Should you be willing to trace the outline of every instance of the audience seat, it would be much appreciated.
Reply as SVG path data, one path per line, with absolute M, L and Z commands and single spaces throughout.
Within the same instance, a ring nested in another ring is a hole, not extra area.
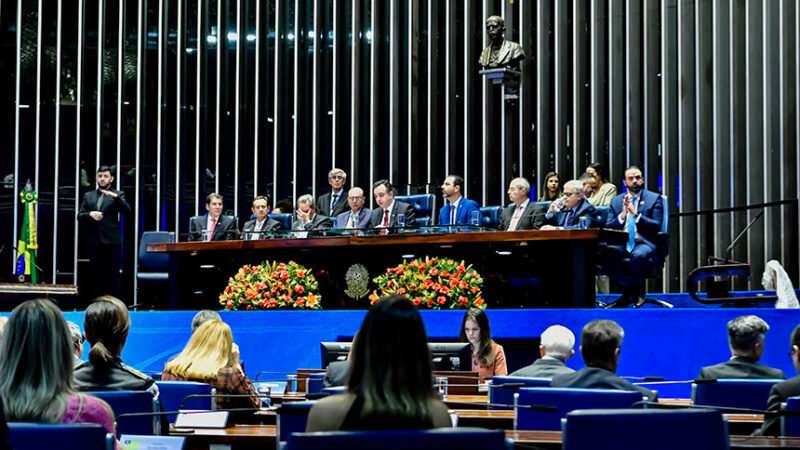
M 781 417 L 781 430 L 780 435 L 785 436 L 800 437 L 800 397 L 789 397 L 783 407 L 782 410 L 790 412 L 799 415 L 789 415 Z
M 746 408 L 762 410 L 766 408 L 770 390 L 774 384 L 785 381 L 781 379 L 717 379 L 715 382 L 692 384 L 692 404 L 699 405 L 739 408 Z
M 514 397 L 515 412 L 514 417 L 514 430 L 561 430 L 561 419 L 573 410 L 602 408 L 606 409 L 627 408 L 632 408 L 634 403 L 642 401 L 643 397 L 640 392 L 611 389 L 564 388 L 546 387 L 548 388 L 521 388 Z M 526 406 L 556 407 L 558 411 L 548 411 L 531 409 Z
M 177 411 L 181 409 L 206 410 L 212 410 L 216 408 L 216 399 L 211 397 L 186 398 L 190 395 L 212 395 L 217 392 L 211 385 L 203 383 L 188 381 L 157 381 L 156 383 L 159 389 L 160 400 L 165 412 L 170 412 Z M 175 422 L 176 414 L 170 414 L 168 417 L 170 424 Z
M 415 224 L 406 223 L 407 226 L 429 226 L 434 224 L 434 220 L 433 216 L 435 196 L 432 194 L 418 194 L 414 195 L 400 195 L 393 197 L 397 200 L 411 204 L 415 211 Z
M 322 388 L 322 393 L 330 395 L 335 395 L 345 393 L 347 389 L 347 386 L 336 386 L 334 387 Z
M 106 432 L 105 428 L 98 424 L 83 423 L 79 424 L 63 424 L 20 422 L 9 422 L 9 444 L 16 450 L 36 450 L 54 448 L 61 450 L 114 450 L 115 440 L 113 435 Z
M 151 243 L 174 242 L 174 234 L 169 232 L 161 231 L 147 231 L 142 234 L 140 242 L 138 258 L 139 258 L 139 265 L 137 273 L 137 290 L 147 287 L 158 287 L 166 289 L 169 276 L 169 254 L 163 253 L 147 252 L 147 245 Z M 161 289 L 153 289 L 152 294 L 157 294 Z M 150 294 L 146 298 L 151 298 Z
M 305 432 L 310 410 L 316 402 L 314 401 L 298 401 L 296 402 L 284 402 L 277 410 L 276 429 L 277 435 L 278 449 L 283 448 L 291 433 Z
M 317 394 L 322 392 L 323 386 L 323 382 L 325 375 L 324 371 L 321 373 L 310 373 L 307 375 L 306 388 L 307 393 L 312 394 Z
M 426 430 L 334 432 L 295 433 L 290 436 L 287 449 L 292 450 L 347 449 L 414 450 L 433 450 L 452 449 L 467 450 L 471 449 L 490 450 L 509 450 L 513 448 L 511 441 L 506 441 L 503 430 L 490 430 L 479 428 L 468 428 L 442 428 Z
M 499 225 L 503 207 L 499 205 L 495 206 L 491 206 L 481 207 L 480 210 L 482 218 L 482 226 L 489 228 L 497 228 Z
M 616 409 L 578 410 L 568 413 L 563 425 L 563 450 L 642 450 L 727 450 L 729 446 L 728 425 L 726 419 L 717 411 L 686 409 L 672 410 L 646 409 Z
M 527 387 L 549 387 L 551 379 L 547 378 L 521 377 L 503 376 L 494 376 L 488 383 L 488 398 L 490 404 L 507 405 L 509 406 L 491 406 L 490 409 L 504 409 L 509 410 L 513 408 L 514 396 L 520 388 Z
M 141 413 L 156 413 L 160 411 L 158 400 L 154 398 L 152 393 L 145 391 L 94 391 L 90 394 L 107 402 L 113 411 L 117 424 L 117 435 L 127 434 L 144 435 L 160 435 L 160 416 L 128 416 L 119 418 L 122 414 Z
M 279 214 L 271 214 L 269 217 L 277 221 L 281 224 L 281 229 L 286 230 L 291 230 L 292 224 L 292 213 L 281 213 Z

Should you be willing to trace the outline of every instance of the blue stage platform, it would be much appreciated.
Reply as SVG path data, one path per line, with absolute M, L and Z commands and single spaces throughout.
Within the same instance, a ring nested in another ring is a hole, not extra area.
M 617 321 L 625 330 L 618 374 L 622 376 L 662 376 L 667 380 L 690 380 L 698 375 L 700 367 L 724 361 L 730 357 L 727 340 L 726 322 L 739 315 L 756 314 L 768 322 L 771 328 L 768 334 L 762 363 L 779 368 L 789 377 L 797 375 L 788 356 L 790 332 L 800 323 L 800 310 L 778 310 L 771 308 L 677 308 L 673 309 L 644 309 L 602 310 L 598 309 L 518 310 L 487 310 L 491 323 L 493 337 L 501 343 L 536 337 L 550 324 L 561 324 L 572 330 L 579 341 L 581 328 L 592 319 L 611 319 Z M 223 319 L 231 325 L 249 376 L 253 379 L 259 371 L 293 372 L 298 368 L 320 368 L 319 342 L 352 336 L 359 327 L 366 311 L 268 311 L 264 312 L 221 312 Z M 168 358 L 182 349 L 190 334 L 190 323 L 195 311 L 131 312 L 132 326 L 122 357 L 126 363 L 141 370 L 160 371 Z M 421 311 L 429 336 L 436 339 L 456 339 L 464 311 Z M 657 389 L 662 397 L 690 397 L 690 384 L 650 386 Z M 66 319 L 82 325 L 83 312 L 65 312 Z M 577 353 L 567 364 L 578 370 L 584 363 Z M 518 356 L 510 365 L 521 366 L 531 363 Z M 538 350 L 532 343 L 527 357 L 531 359 Z M 273 379 L 277 376 L 261 375 L 261 379 Z M 84 360 L 88 352 L 88 342 L 85 346 Z

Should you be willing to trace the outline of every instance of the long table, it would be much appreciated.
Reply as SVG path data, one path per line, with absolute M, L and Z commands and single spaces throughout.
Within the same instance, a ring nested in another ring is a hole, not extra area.
M 618 231 L 588 229 L 584 230 L 546 230 L 505 232 L 411 233 L 360 236 L 356 235 L 280 239 L 163 243 L 148 244 L 148 251 L 169 253 L 170 259 L 170 309 L 220 308 L 218 297 L 238 268 L 245 264 L 257 264 L 266 260 L 282 262 L 294 261 L 311 269 L 319 283 L 323 309 L 361 309 L 369 306 L 368 298 L 352 299 L 345 294 L 346 287 L 345 274 L 354 263 L 366 266 L 370 279 L 406 260 L 421 257 L 448 257 L 472 265 L 484 279 L 484 296 L 493 308 L 589 308 L 594 307 L 595 250 L 597 242 L 623 242 L 626 234 Z

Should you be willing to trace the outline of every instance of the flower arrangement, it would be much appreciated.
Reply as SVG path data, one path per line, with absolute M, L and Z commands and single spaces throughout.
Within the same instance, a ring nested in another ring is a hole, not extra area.
M 432 309 L 456 309 L 473 307 L 486 308 L 482 293 L 483 278 L 470 266 L 465 266 L 464 261 L 458 262 L 451 259 L 425 257 L 425 259 L 420 258 L 388 268 L 385 274 L 378 276 L 374 280 L 379 286 L 370 296 L 371 303 L 375 303 L 382 297 L 389 294 L 407 295 L 417 307 L 426 307 Z
M 308 269 L 292 261 L 285 263 L 279 263 L 266 261 L 259 265 L 245 265 L 241 267 L 234 277 L 230 278 L 228 285 L 219 297 L 219 301 L 225 310 L 258 310 L 278 308 L 303 309 L 321 309 L 320 300 L 317 281 Z

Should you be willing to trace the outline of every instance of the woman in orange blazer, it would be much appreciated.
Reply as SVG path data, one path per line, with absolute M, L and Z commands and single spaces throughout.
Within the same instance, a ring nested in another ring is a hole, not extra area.
M 463 342 L 470 342 L 472 351 L 472 371 L 477 371 L 481 378 L 508 374 L 504 352 L 502 346 L 494 342 L 491 337 L 490 328 L 488 317 L 483 310 L 476 308 L 471 308 L 464 314 L 459 338 Z

